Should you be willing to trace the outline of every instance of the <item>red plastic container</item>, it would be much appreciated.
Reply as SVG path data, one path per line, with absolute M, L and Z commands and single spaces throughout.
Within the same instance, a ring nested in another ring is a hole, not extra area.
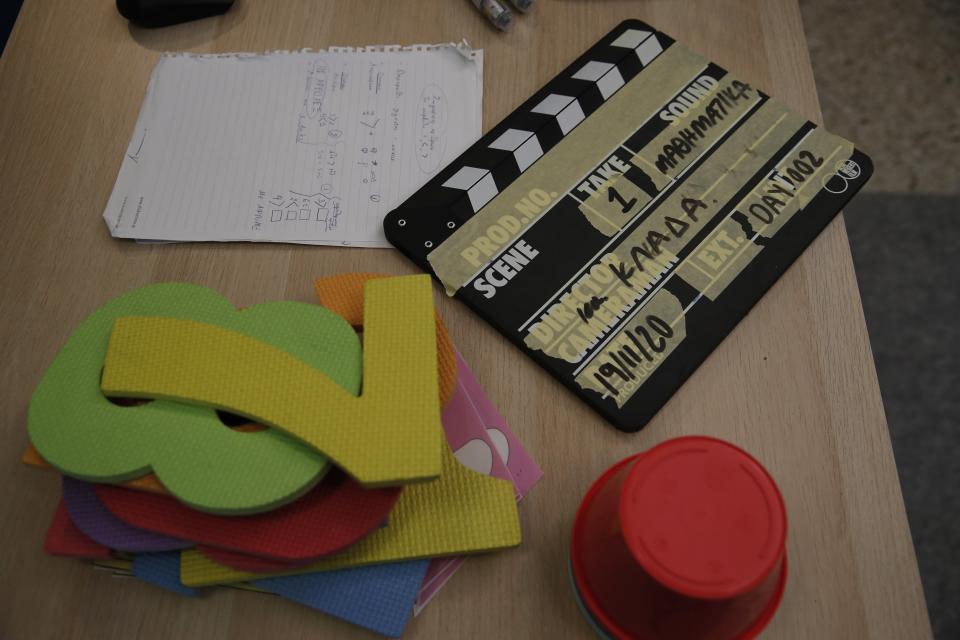
M 571 546 L 571 568 L 575 588 L 587 611 L 604 634 L 623 640 L 745 640 L 755 637 L 772 618 L 781 600 L 787 577 L 785 507 L 774 480 L 754 458 L 734 445 L 712 438 L 696 436 L 673 439 L 619 462 L 604 473 L 588 491 L 576 515 Z

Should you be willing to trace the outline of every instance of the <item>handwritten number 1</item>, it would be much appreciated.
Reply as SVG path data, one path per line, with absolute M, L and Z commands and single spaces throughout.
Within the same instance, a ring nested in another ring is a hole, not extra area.
M 614 187 L 608 187 L 608 201 L 611 202 L 617 201 L 622 207 L 621 212 L 624 214 L 628 213 L 634 206 L 637 202 L 637 198 L 632 199 L 628 202 L 618 193 Z

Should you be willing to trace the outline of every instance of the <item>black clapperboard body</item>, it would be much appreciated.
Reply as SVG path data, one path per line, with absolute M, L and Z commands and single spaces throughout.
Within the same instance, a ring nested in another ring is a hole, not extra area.
M 637 431 L 647 422 L 868 179 L 872 161 L 850 143 L 809 122 L 742 79 L 696 55 L 641 21 L 624 21 L 384 219 L 388 240 L 622 431 Z

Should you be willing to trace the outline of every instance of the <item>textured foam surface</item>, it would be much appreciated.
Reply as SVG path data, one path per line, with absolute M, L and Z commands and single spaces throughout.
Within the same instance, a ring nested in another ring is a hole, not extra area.
M 118 551 L 135 552 L 154 552 L 178 550 L 193 546 L 192 542 L 159 534 L 129 525 L 116 517 L 101 503 L 92 485 L 83 481 L 63 476 L 63 499 L 71 519 L 78 529 L 98 543 Z
M 520 541 L 520 529 L 513 484 L 472 471 L 458 462 L 444 441 L 441 478 L 434 482 L 410 486 L 403 493 L 390 517 L 390 526 L 375 532 L 345 552 L 293 572 L 324 571 L 401 560 L 471 553 L 518 545 Z M 181 556 L 181 578 L 184 583 L 196 586 L 244 580 L 259 577 L 256 573 L 240 571 L 221 565 L 195 551 L 184 551 Z M 368 318 L 350 318 L 355 326 L 368 325 Z M 394 279 L 367 282 L 368 294 L 371 287 Z
M 340 551 L 380 526 L 396 503 L 401 492 L 401 488 L 365 489 L 339 471 L 332 471 L 320 484 L 298 500 L 271 512 L 244 516 L 220 516 L 192 510 L 169 497 L 105 485 L 95 486 L 96 494 L 111 514 L 130 525 L 151 531 L 204 544 L 286 562 L 311 560 Z
M 120 406 L 107 400 L 100 388 L 101 373 L 115 319 L 127 316 L 146 316 L 185 319 L 213 324 L 249 336 L 248 341 L 266 344 L 319 375 L 326 374 L 350 393 L 357 393 L 360 382 L 359 340 L 350 326 L 332 312 L 314 305 L 292 302 L 267 303 L 238 312 L 228 300 L 208 289 L 183 283 L 150 285 L 113 299 L 91 315 L 77 328 L 44 375 L 32 398 L 28 413 L 29 437 L 40 455 L 64 474 L 94 482 L 122 482 L 154 471 L 167 490 L 194 508 L 221 513 L 248 513 L 270 509 L 295 499 L 315 485 L 327 467 L 325 458 L 275 429 L 243 434 L 225 427 L 213 409 L 160 400 L 136 406 Z M 261 389 L 270 385 L 263 371 L 250 372 L 247 383 Z M 213 374 L 219 381 L 233 368 L 229 365 Z
M 64 502 L 61 498 L 59 502 L 47 532 L 43 547 L 48 554 L 60 556 L 94 559 L 106 559 L 111 557 L 110 550 L 106 547 L 95 542 L 78 529 L 71 520 Z
M 272 593 L 376 632 L 393 637 L 399 637 L 408 622 L 416 593 L 425 573 L 427 561 L 423 560 L 313 574 L 256 580 L 249 584 L 252 588 Z M 179 559 L 175 553 L 141 554 L 134 559 L 133 570 L 137 577 L 163 588 L 186 595 L 194 595 L 196 591 L 182 584 L 179 579 Z
M 319 278 L 315 281 L 315 290 L 321 305 L 338 314 L 354 327 L 361 327 L 363 323 L 363 292 L 366 281 L 389 277 L 383 274 L 369 273 L 344 273 L 334 276 Z M 458 370 L 455 358 L 455 351 L 446 329 L 438 313 L 435 312 L 437 341 L 437 359 L 440 401 L 443 406 L 447 404 L 454 392 Z
M 121 486 L 157 493 L 168 494 L 154 474 L 147 474 L 147 475 L 136 478 L 121 483 Z M 21 462 L 27 465 L 42 469 L 55 470 L 36 450 L 31 443 L 29 444 L 21 457 Z
M 119 486 L 162 495 L 170 495 L 155 475 L 151 473 L 119 483 Z M 21 457 L 21 462 L 29 466 L 47 470 L 55 470 L 36 450 L 29 442 L 27 447 Z M 262 430 L 267 428 L 253 423 L 248 423 L 229 427 L 235 431 L 242 432 L 253 432 Z
M 294 576 L 256 580 L 254 584 L 286 598 L 354 624 L 391 637 L 400 637 L 411 615 L 414 600 L 425 573 L 429 561 L 420 560 L 392 564 Z
M 461 357 L 457 354 L 458 371 L 456 388 L 452 398 L 444 408 L 442 418 L 447 439 L 457 458 L 461 463 L 477 472 L 511 481 L 514 486 L 518 503 L 542 474 L 538 466 L 534 463 L 503 420 L 495 421 L 499 414 L 490 414 L 491 403 Z M 443 557 L 432 561 L 414 607 L 415 616 L 452 576 L 464 561 L 464 557 Z
M 178 554 L 174 552 L 166 552 L 164 553 L 149 553 L 139 554 L 134 557 L 132 564 L 132 571 L 133 575 L 144 581 L 182 596 L 193 597 L 197 595 L 197 590 L 186 586 L 180 583 L 178 565 Z
M 231 329 L 201 321 L 154 317 L 126 317 L 116 321 L 105 361 L 101 385 L 105 393 L 118 396 L 160 398 L 220 408 L 285 431 L 331 458 L 337 465 L 366 486 L 382 486 L 434 479 L 440 472 L 441 435 L 438 390 L 436 335 L 431 285 L 428 275 L 371 280 L 366 285 L 363 363 L 363 394 L 358 397 L 307 363 L 259 339 Z M 332 359 L 328 366 L 349 366 L 346 356 L 339 365 Z
M 488 477 L 468 469 L 458 462 L 444 443 L 441 476 L 437 481 L 407 486 L 390 515 L 389 526 L 377 530 L 344 552 L 309 565 L 295 573 L 323 571 L 397 561 L 484 551 L 515 546 L 520 542 L 520 526 L 513 484 L 507 481 Z M 261 577 L 254 573 L 238 571 L 218 564 L 191 549 L 181 553 L 181 580 L 190 587 L 241 581 Z
M 291 571 L 311 563 L 312 560 L 293 562 L 284 562 L 243 553 L 199 544 L 196 549 L 199 553 L 219 564 L 241 571 L 262 574 L 273 574 Z
M 510 430 L 451 343 L 441 319 L 437 313 L 437 339 L 439 379 L 443 406 L 442 421 L 447 440 L 462 463 L 478 472 L 512 480 L 515 485 L 518 500 L 537 482 L 542 472 Z M 353 326 L 361 327 L 363 323 L 363 286 L 366 281 L 384 276 L 371 273 L 345 273 L 315 280 L 315 289 L 321 304 L 343 317 Z M 415 605 L 415 612 L 424 606 L 452 575 L 464 559 L 456 557 L 436 558 L 431 564 Z M 211 559 L 236 569 L 262 572 L 264 565 L 254 568 L 240 566 L 233 558 L 216 557 L 208 554 Z

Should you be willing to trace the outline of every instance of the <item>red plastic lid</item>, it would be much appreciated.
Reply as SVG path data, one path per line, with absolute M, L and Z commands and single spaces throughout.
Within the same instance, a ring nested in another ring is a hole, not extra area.
M 619 509 L 624 538 L 631 553 L 649 574 L 666 587 L 690 597 L 709 599 L 723 599 L 738 596 L 758 586 L 782 560 L 786 533 L 786 513 L 782 498 L 772 478 L 753 457 L 731 444 L 712 438 L 697 436 L 669 440 L 649 450 L 630 471 L 621 493 Z

